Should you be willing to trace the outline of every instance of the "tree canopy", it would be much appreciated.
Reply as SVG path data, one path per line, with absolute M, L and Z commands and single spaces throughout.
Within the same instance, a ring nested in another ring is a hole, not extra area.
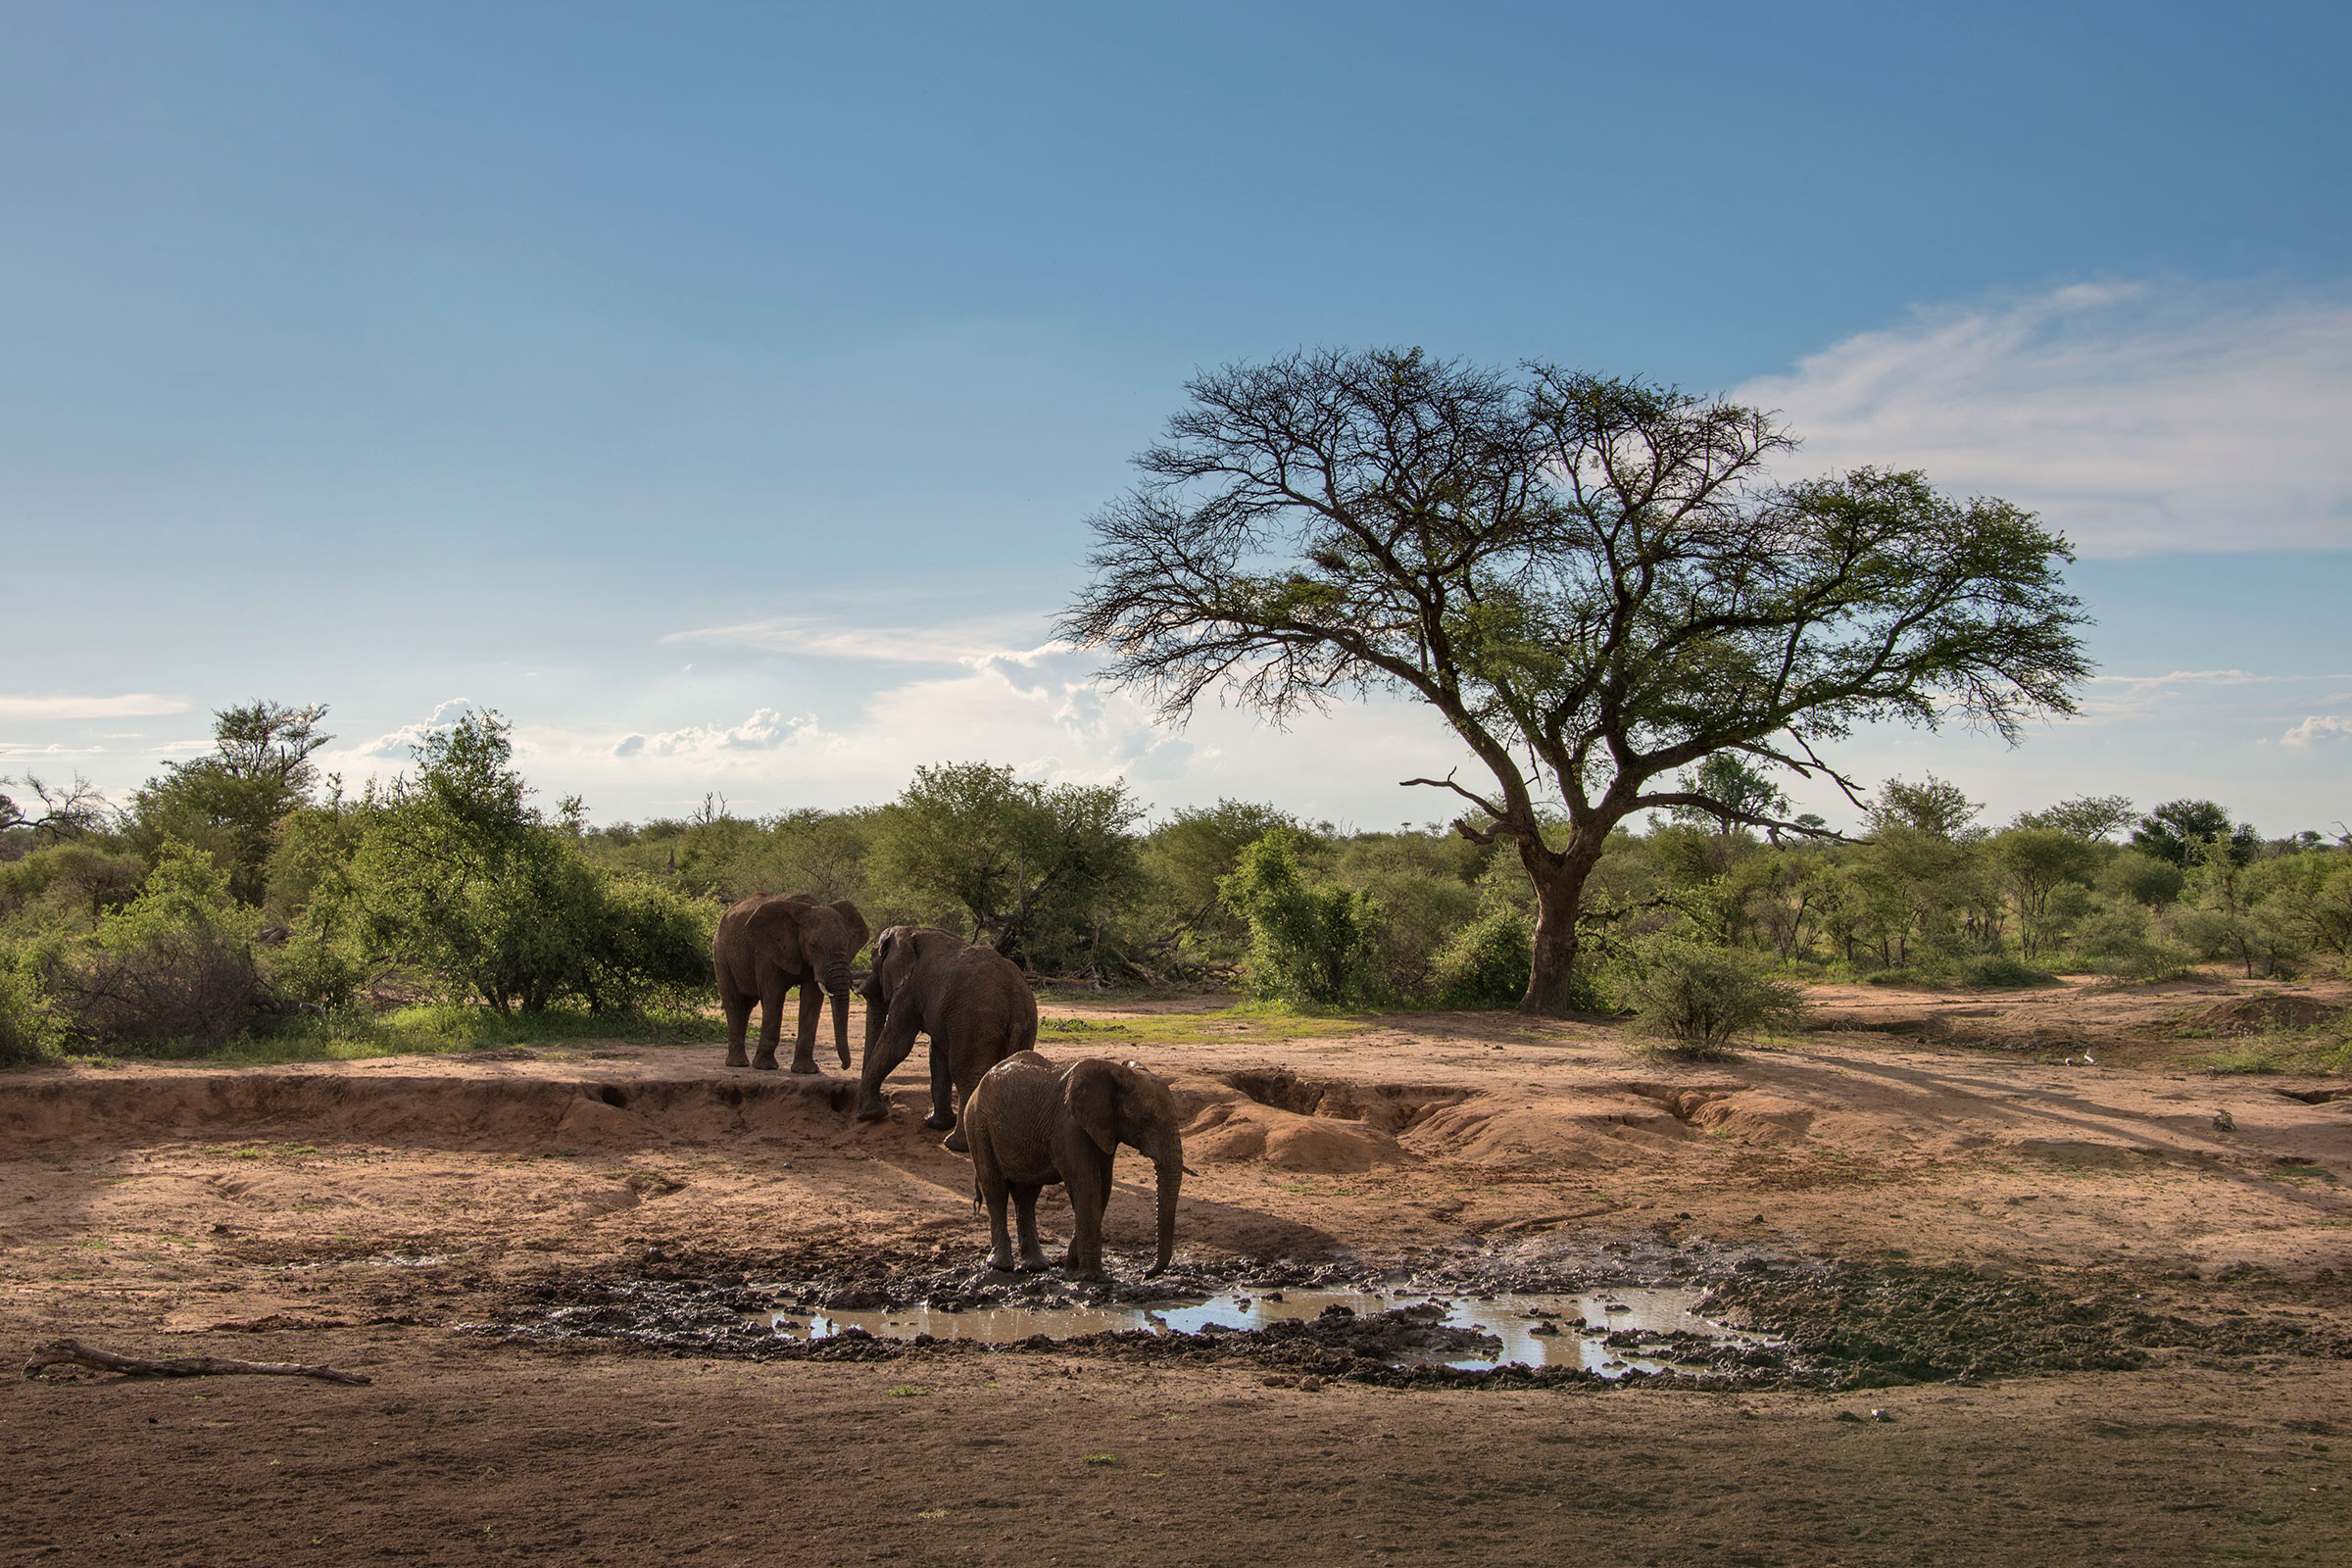
M 1567 1008 L 1583 887 L 1609 830 L 1635 810 L 1690 807 L 1721 820 L 1811 833 L 1671 778 L 1720 751 L 1858 792 L 1821 752 L 1864 722 L 1964 720 L 2014 740 L 2030 715 L 2074 710 L 2073 686 L 2086 675 L 2080 603 L 2062 587 L 2066 541 L 2009 502 L 1949 499 L 1917 473 L 1862 468 L 1838 476 L 1776 484 L 1767 467 L 1795 442 L 1767 413 L 1644 382 L 1531 365 L 1511 373 L 1406 352 L 1323 350 L 1200 374 L 1164 438 L 1137 459 L 1143 481 L 1093 519 L 1092 578 L 1060 619 L 1064 635 L 1108 654 L 1107 675 L 1179 720 L 1210 690 L 1227 691 L 1277 721 L 1344 695 L 1398 691 L 1431 705 L 1486 769 L 1484 780 L 1426 780 L 1468 801 L 1461 833 L 1513 841 L 1539 897 L 1535 966 L 1522 1006 L 1551 1013 Z M 1565 842 L 1546 840 L 1544 817 L 1553 802 L 1569 818 Z

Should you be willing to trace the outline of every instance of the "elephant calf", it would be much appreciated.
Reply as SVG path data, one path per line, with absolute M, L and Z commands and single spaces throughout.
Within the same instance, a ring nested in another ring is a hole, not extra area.
M 1005 1223 L 1008 1199 L 1017 1213 L 1020 1268 L 1040 1271 L 1050 1266 L 1040 1250 L 1034 1207 L 1043 1186 L 1063 1184 L 1072 1206 L 1075 1227 L 1062 1266 L 1068 1275 L 1100 1277 L 1102 1219 L 1111 1188 L 1114 1153 L 1121 1143 L 1139 1150 L 1155 1163 L 1158 1248 L 1150 1276 L 1163 1271 L 1171 1261 L 1177 1204 L 1184 1171 L 1177 1106 L 1167 1085 L 1136 1064 L 1087 1057 L 1062 1071 L 1034 1051 L 1024 1051 L 986 1073 L 964 1106 L 964 1128 L 974 1164 L 976 1193 L 988 1205 L 992 1234 L 991 1267 L 1007 1270 L 1015 1265 Z
M 1019 968 L 992 948 L 966 943 L 956 933 L 939 928 L 901 925 L 887 928 L 874 944 L 872 971 L 859 989 L 868 1010 L 857 1117 L 876 1121 L 889 1113 L 881 1093 L 884 1080 L 908 1055 L 917 1032 L 930 1035 L 931 1109 L 923 1124 L 936 1130 L 955 1129 L 945 1147 L 964 1152 L 967 1145 L 956 1115 L 984 1073 L 1004 1058 L 1034 1046 L 1038 1030 L 1037 1004 Z

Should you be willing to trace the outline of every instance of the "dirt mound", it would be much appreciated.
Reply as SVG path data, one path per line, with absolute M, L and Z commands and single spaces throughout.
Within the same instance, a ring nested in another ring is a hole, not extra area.
M 1412 1158 L 1390 1134 L 1363 1123 L 1297 1113 L 1246 1101 L 1209 1105 L 1185 1132 L 1187 1157 L 1215 1164 L 1259 1159 L 1278 1169 L 1312 1174 L 1359 1173 L 1379 1165 L 1409 1163 Z
M 2207 1007 L 2185 1020 L 2185 1026 L 2222 1035 L 2248 1035 L 2279 1030 L 2303 1030 L 2330 1024 L 2343 1017 L 2348 1009 L 2299 995 L 2244 996 Z

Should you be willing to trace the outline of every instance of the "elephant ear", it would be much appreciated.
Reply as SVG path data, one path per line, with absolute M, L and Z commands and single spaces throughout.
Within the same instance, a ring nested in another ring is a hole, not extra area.
M 1118 1101 L 1123 1087 L 1118 1065 L 1102 1059 L 1087 1059 L 1072 1066 L 1064 1076 L 1064 1102 L 1075 1123 L 1106 1155 L 1114 1152 L 1118 1140 Z
M 747 931 L 763 943 L 774 944 L 778 956 L 788 968 L 801 968 L 806 962 L 802 934 L 802 919 L 807 906 L 787 899 L 771 899 L 754 911 L 747 923 Z
M 858 952 L 865 947 L 871 935 L 871 930 L 863 914 L 852 901 L 846 899 L 836 901 L 829 906 L 841 918 L 851 942 L 846 956 L 854 959 Z

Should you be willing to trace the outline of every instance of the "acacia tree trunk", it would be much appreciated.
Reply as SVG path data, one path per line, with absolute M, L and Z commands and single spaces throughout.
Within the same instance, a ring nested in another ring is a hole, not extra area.
M 1564 853 L 1521 841 L 1521 858 L 1536 890 L 1538 903 L 1530 981 L 1518 1010 L 1534 1014 L 1558 1017 L 1573 1010 L 1572 980 L 1579 948 L 1578 920 L 1585 885 L 1597 856 L 1575 843 Z

